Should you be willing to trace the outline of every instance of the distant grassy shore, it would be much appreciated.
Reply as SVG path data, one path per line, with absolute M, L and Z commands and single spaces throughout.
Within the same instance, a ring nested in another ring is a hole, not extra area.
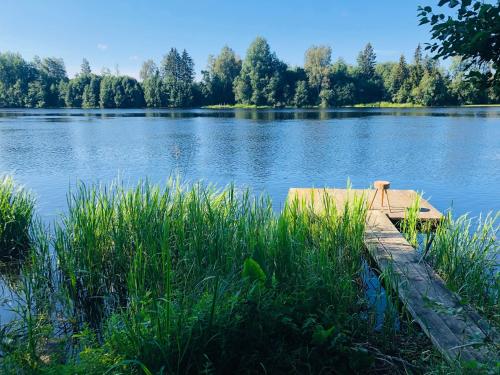
M 203 106 L 200 108 L 207 109 L 258 109 L 272 109 L 275 107 L 269 106 L 259 106 L 255 105 L 237 104 L 232 105 L 226 104 L 219 104 L 217 105 L 213 105 Z
M 283 107 L 263 106 L 239 104 L 230 105 L 226 104 L 203 106 L 200 108 L 205 109 L 221 110 L 219 109 L 258 109 L 256 110 L 265 109 L 323 109 L 346 108 L 436 108 L 432 106 L 426 106 L 410 103 L 396 103 L 381 101 L 383 102 L 366 103 L 362 103 L 349 106 L 323 108 L 319 106 L 295 107 Z M 443 106 L 446 107 L 500 107 L 500 104 L 471 104 L 473 105 L 450 106 Z
M 362 108 L 423 108 L 424 106 L 422 105 L 410 103 L 396 103 L 381 101 L 383 102 L 365 103 L 356 104 L 352 106 L 347 106 L 345 107 Z

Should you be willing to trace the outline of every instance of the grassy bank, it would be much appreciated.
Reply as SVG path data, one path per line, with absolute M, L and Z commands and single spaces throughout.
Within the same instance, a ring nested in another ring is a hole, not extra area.
M 383 102 L 366 103 L 362 103 L 356 104 L 349 106 L 344 106 L 340 108 L 434 108 L 432 107 L 427 107 L 422 105 L 410 103 L 397 103 L 389 102 L 381 101 Z M 233 105 L 212 105 L 201 107 L 204 109 L 272 109 L 277 107 L 267 106 L 246 105 L 242 104 L 235 104 Z M 479 104 L 475 105 L 463 105 L 459 107 L 500 107 L 500 104 Z M 303 108 L 293 107 L 288 107 L 286 108 L 303 109 L 322 109 L 323 107 L 315 106 L 308 106 Z M 330 109 L 335 108 L 339 108 L 337 107 L 332 107 Z M 453 107 L 458 107 L 456 106 L 450 106 Z M 330 108 L 323 108 L 324 109 L 328 109 Z
M 356 104 L 351 107 L 356 108 L 423 108 L 424 106 L 418 104 L 408 103 L 402 103 L 382 102 L 377 102 L 373 103 Z
M 270 200 L 264 197 L 256 198 L 231 186 L 222 190 L 200 185 L 186 187 L 172 181 L 163 188 L 143 183 L 130 190 L 118 184 L 106 187 L 82 185 L 68 196 L 68 212 L 49 229 L 32 225 L 29 252 L 16 293 L 23 302 L 19 309 L 19 319 L 2 328 L 0 369 L 5 373 L 77 374 L 130 373 L 162 374 L 173 373 L 395 373 L 452 371 L 433 350 L 430 342 L 408 319 L 402 310 L 385 309 L 385 326 L 377 328 L 378 313 L 366 298 L 364 232 L 366 208 L 362 200 L 357 200 L 344 207 L 334 207 L 333 201 L 325 201 L 326 213 L 317 215 L 297 201 L 289 202 L 278 215 L 273 211 Z M 397 307 L 397 301 L 389 297 L 388 304 Z M 394 313 L 400 316 L 396 326 Z
M 220 104 L 216 105 L 212 105 L 204 106 L 201 108 L 206 109 L 219 109 L 217 110 L 224 109 L 272 109 L 275 107 L 269 106 L 260 106 L 248 104 L 231 104 L 233 105 L 225 104 Z

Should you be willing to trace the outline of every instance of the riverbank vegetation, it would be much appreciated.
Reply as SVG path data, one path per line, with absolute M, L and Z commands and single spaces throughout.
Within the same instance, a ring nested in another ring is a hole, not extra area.
M 105 70 L 99 74 L 93 73 L 88 61 L 84 59 L 80 73 L 68 80 L 63 60 L 55 58 L 36 58 L 30 63 L 17 54 L 5 52 L 0 54 L 0 107 L 29 108 L 61 107 L 78 108 L 147 108 L 214 106 L 241 106 L 247 108 L 276 107 L 309 107 L 314 106 L 329 107 L 362 105 L 368 103 L 387 102 L 393 105 L 428 106 L 500 103 L 500 93 L 491 82 L 489 69 L 456 57 L 448 69 L 439 66 L 438 62 L 424 55 L 419 45 L 410 64 L 404 55 L 396 62 L 377 63 L 374 48 L 369 43 L 359 54 L 356 65 L 347 64 L 342 58 L 332 61 L 332 49 L 327 46 L 313 46 L 306 51 L 303 68 L 288 66 L 277 57 L 265 39 L 256 37 L 248 49 L 245 57 L 242 61 L 230 47 L 224 47 L 218 56 L 211 57 L 200 81 L 195 81 L 194 63 L 188 53 L 172 48 L 158 65 L 152 60 L 145 61 L 140 73 L 140 81 Z
M 500 253 L 500 245 L 498 241 L 500 212 L 495 215 L 491 214 L 477 220 L 473 220 L 465 215 L 455 219 L 449 213 L 433 235 L 433 242 L 423 256 L 443 278 L 449 288 L 457 293 L 467 303 L 472 305 L 485 316 L 489 318 L 496 326 L 500 328 L 500 273 L 499 269 Z
M 4 260 L 11 258 L 17 258 L 29 249 L 30 244 L 29 237 L 29 233 L 33 218 L 35 206 L 34 200 L 28 192 L 16 186 L 11 178 L 7 176 L 0 176 L 0 257 Z
M 86 186 L 82 184 L 68 195 L 68 210 L 51 228 L 43 228 L 32 219 L 26 259 L 13 290 L 18 318 L 3 326 L 0 336 L 0 368 L 5 374 L 34 373 L 40 374 L 129 373 L 163 374 L 168 373 L 394 373 L 421 372 L 444 373 L 459 370 L 443 361 L 424 334 L 411 322 L 390 292 L 386 298 L 379 289 L 370 291 L 377 301 L 383 298 L 387 307 L 382 312 L 367 295 L 367 254 L 363 245 L 366 207 L 362 199 L 355 199 L 344 207 L 335 207 L 332 201 L 325 201 L 326 212 L 318 215 L 298 201 L 288 202 L 280 213 L 274 212 L 269 198 L 252 196 L 231 186 L 222 190 L 198 184 L 188 187 L 171 180 L 164 188 L 143 182 L 131 189 L 117 183 L 111 186 Z M 466 257 L 472 234 L 464 227 L 447 225 L 436 234 L 436 248 L 428 256 L 443 275 L 450 275 L 450 283 L 461 283 L 461 274 L 448 271 L 445 255 L 468 266 L 475 265 L 475 257 Z M 484 236 L 472 241 L 480 248 L 484 238 L 491 242 L 490 232 L 481 227 Z M 467 295 L 483 287 L 468 280 Z M 461 364 L 475 369 L 489 370 L 477 364 Z M 480 307 L 485 300 L 477 298 L 473 302 Z M 458 236 L 450 235 L 451 228 L 457 228 Z

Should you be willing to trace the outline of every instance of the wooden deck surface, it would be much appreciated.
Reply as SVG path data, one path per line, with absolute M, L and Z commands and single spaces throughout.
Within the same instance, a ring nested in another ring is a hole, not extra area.
M 334 198 L 337 207 L 343 207 L 346 201 L 350 199 L 354 196 L 362 196 L 370 203 L 375 193 L 375 190 L 365 189 L 345 189 L 323 188 L 290 188 L 288 195 L 288 200 L 292 199 L 296 197 L 301 200 L 305 200 L 309 205 L 313 204 L 314 210 L 322 211 L 322 205 L 325 194 Z M 384 207 L 381 206 L 380 191 L 375 198 L 372 209 L 381 211 L 387 214 L 388 217 L 394 220 L 404 219 L 406 208 L 410 207 L 418 194 L 413 190 L 397 190 L 389 189 L 388 193 L 391 209 L 390 211 L 384 196 Z M 436 209 L 426 200 L 421 197 L 419 215 L 421 220 L 436 220 L 441 218 L 442 214 Z
M 498 354 L 499 337 L 496 331 L 470 306 L 461 304 L 456 295 L 446 288 L 445 283 L 425 262 L 421 262 L 417 253 L 390 220 L 399 220 L 404 218 L 406 208 L 413 203 L 416 192 L 411 190 L 389 190 L 389 198 L 391 202 L 391 213 L 386 206 L 380 207 L 380 195 L 376 199 L 372 209 L 368 212 L 365 235 L 365 243 L 369 252 L 380 270 L 392 272 L 396 289 L 400 299 L 413 318 L 421 327 L 444 357 L 451 361 L 458 359 L 485 362 L 495 359 Z M 299 198 L 319 213 L 323 208 L 323 201 L 326 194 L 334 198 L 337 206 L 341 208 L 352 195 L 363 195 L 370 202 L 374 192 L 369 190 L 322 189 L 301 189 L 291 188 L 287 199 Z M 439 220 L 443 215 L 422 198 L 420 216 L 421 220 Z

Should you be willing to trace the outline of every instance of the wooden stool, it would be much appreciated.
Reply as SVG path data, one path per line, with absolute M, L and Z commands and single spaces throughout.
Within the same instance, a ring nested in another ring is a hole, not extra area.
M 387 203 L 389 208 L 389 212 L 391 212 L 391 208 L 388 194 L 388 190 L 390 187 L 390 182 L 388 181 L 378 180 L 373 183 L 373 185 L 376 190 L 371 202 L 368 208 L 369 210 L 372 209 L 373 204 L 376 196 L 380 189 L 381 193 L 381 208 L 383 208 L 384 204 L 384 192 L 387 198 Z

